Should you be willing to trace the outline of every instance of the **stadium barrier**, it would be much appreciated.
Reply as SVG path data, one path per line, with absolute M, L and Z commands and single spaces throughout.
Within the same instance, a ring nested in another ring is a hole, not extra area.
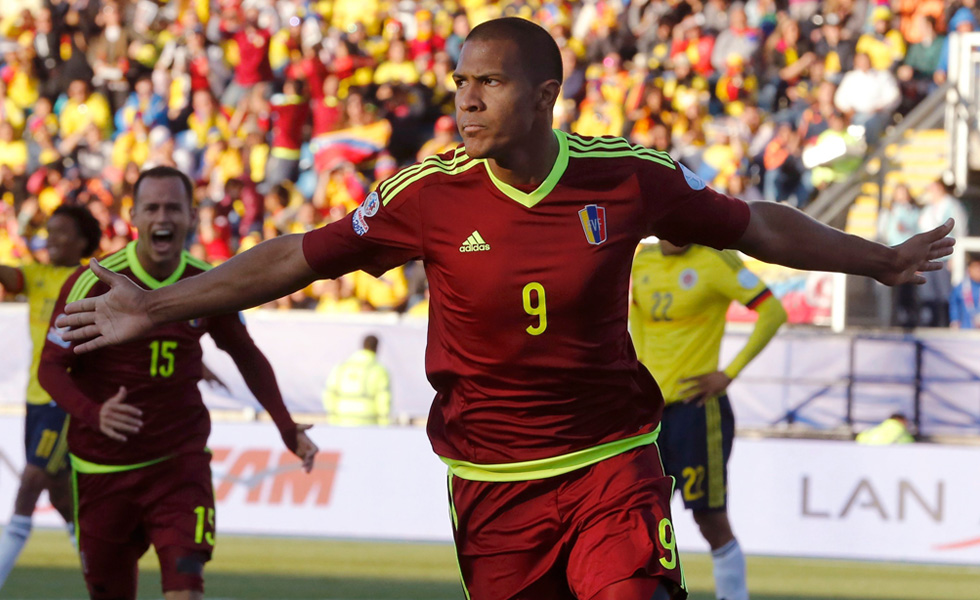
M 975 498 L 980 497 L 980 471 L 976 470 L 977 448 L 921 444 L 898 446 L 861 446 L 852 442 L 778 439 L 738 439 L 731 462 L 730 515 L 742 545 L 748 554 L 963 564 L 980 564 L 980 526 Z M 310 434 L 321 449 L 313 474 L 304 475 L 297 460 L 285 450 L 276 429 L 269 423 L 215 423 L 210 442 L 217 507 L 218 544 L 222 533 L 316 536 L 353 539 L 451 541 L 445 466 L 435 457 L 421 428 L 355 428 L 315 427 Z M 23 463 L 23 422 L 16 417 L 0 417 L 0 511 L 11 508 L 17 485 L 17 474 Z M 681 551 L 703 551 L 707 548 L 677 496 L 673 505 L 676 535 Z M 39 526 L 61 526 L 56 513 L 43 498 L 35 518 Z M 696 492 L 696 484 L 679 480 L 677 488 Z
M 836 334 L 824 329 L 784 328 L 731 386 L 730 391 L 739 427 L 752 429 L 833 430 L 847 434 L 876 424 L 894 412 L 905 412 L 918 426 L 920 433 L 927 436 L 980 436 L 980 345 L 976 344 L 976 331 L 920 330 L 914 334 L 851 332 Z M 273 365 L 287 405 L 293 412 L 323 416 L 322 393 L 329 370 L 360 347 L 363 337 L 372 332 L 380 338 L 379 359 L 391 370 L 394 421 L 398 424 L 425 420 L 433 394 L 423 372 L 427 322 L 416 319 L 400 319 L 395 314 L 370 314 L 331 318 L 305 311 L 253 311 L 245 314 L 251 333 Z M 0 413 L 22 409 L 29 357 L 25 305 L 0 305 L 0 340 L 4 340 L 4 360 L 0 362 Z M 230 393 L 202 384 L 202 391 L 209 408 L 242 412 L 249 419 L 258 407 L 230 358 L 205 337 L 202 341 L 207 365 L 228 385 Z M 743 346 L 749 330 L 742 324 L 730 326 L 723 345 L 722 365 Z

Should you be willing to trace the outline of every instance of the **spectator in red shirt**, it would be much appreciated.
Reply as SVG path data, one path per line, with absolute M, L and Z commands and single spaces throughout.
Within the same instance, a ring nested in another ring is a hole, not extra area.
M 229 27 L 223 22 L 221 28 L 222 34 L 233 39 L 238 46 L 239 62 L 235 67 L 234 76 L 221 98 L 222 104 L 228 107 L 236 107 L 244 96 L 248 88 L 262 82 L 267 82 L 274 79 L 269 59 L 269 50 L 271 34 L 268 30 L 260 27 L 258 23 L 259 12 L 252 7 L 244 12 L 245 22 L 240 24 L 238 11 L 231 11 L 233 26 Z
M 329 71 L 320 56 L 323 47 L 319 42 L 313 45 L 303 47 L 302 56 L 291 64 L 287 72 L 287 78 L 305 80 L 309 88 L 311 103 L 320 102 L 324 97 L 323 87 Z
M 429 58 L 427 67 L 431 69 L 432 63 L 432 57 L 439 51 L 443 50 L 445 46 L 445 40 L 434 31 L 432 17 L 432 12 L 425 10 L 421 10 L 416 13 L 416 23 L 417 29 L 415 38 L 409 42 L 409 46 L 410 54 L 413 60 L 426 54 Z
M 263 193 L 267 192 L 284 180 L 295 181 L 298 174 L 301 147 L 304 139 L 304 126 L 309 117 L 309 104 L 305 94 L 304 81 L 291 79 L 285 82 L 282 93 L 273 95 L 270 103 L 273 123 L 271 151 L 262 188 Z
M 320 100 L 311 99 L 313 123 L 312 137 L 328 133 L 337 129 L 343 117 L 343 105 L 338 96 L 340 78 L 335 74 L 329 74 L 323 82 Z

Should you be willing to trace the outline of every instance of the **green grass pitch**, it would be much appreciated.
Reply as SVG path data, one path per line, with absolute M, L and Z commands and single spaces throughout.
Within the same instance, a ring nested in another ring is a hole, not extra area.
M 463 600 L 451 545 L 363 542 L 229 536 L 220 536 L 214 558 L 206 570 L 206 597 L 215 600 Z M 749 581 L 752 600 L 980 600 L 980 567 L 949 567 L 903 564 L 749 557 Z M 13 600 L 83 600 L 86 596 L 77 561 L 62 531 L 40 530 L 34 534 L 0 596 Z M 710 558 L 706 554 L 682 555 L 693 600 L 714 600 Z M 161 599 L 158 569 L 151 551 L 141 562 L 140 599 Z

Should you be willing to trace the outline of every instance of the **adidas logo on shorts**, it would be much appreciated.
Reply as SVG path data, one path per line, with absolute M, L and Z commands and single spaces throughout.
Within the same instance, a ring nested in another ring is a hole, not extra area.
M 489 244 L 484 240 L 478 231 L 474 231 L 462 244 L 459 249 L 460 253 L 469 252 L 489 251 L 491 248 Z

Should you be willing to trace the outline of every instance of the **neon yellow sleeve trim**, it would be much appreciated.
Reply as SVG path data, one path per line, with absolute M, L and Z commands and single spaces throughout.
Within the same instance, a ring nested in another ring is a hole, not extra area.
M 442 457 L 439 458 L 447 464 L 452 474 L 463 479 L 488 482 L 507 482 L 543 479 L 558 476 L 588 466 L 630 450 L 656 442 L 660 429 L 659 425 L 653 432 L 615 441 L 563 455 L 547 458 L 521 462 L 497 464 L 479 464 Z
M 752 333 L 743 348 L 724 371 L 729 378 L 735 379 L 748 363 L 758 355 L 772 339 L 782 324 L 786 322 L 787 316 L 786 312 L 779 300 L 773 296 L 769 296 L 755 308 L 759 316 Z
M 86 474 L 102 474 L 123 472 L 151 466 L 172 458 L 168 456 L 140 463 L 127 465 L 104 465 L 87 461 L 78 457 L 73 454 L 69 454 L 72 467 L 74 471 Z

